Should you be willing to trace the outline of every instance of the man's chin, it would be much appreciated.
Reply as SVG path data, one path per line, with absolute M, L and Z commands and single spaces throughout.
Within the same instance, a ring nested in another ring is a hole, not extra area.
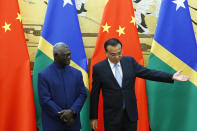
M 120 61 L 114 61 L 111 63 L 116 64 Z

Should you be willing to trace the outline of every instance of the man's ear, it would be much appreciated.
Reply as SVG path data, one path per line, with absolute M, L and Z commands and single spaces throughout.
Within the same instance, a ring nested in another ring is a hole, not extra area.
M 56 52 L 53 56 L 54 56 L 54 61 L 58 55 Z
M 55 57 L 59 54 L 56 53 L 54 53 L 54 57 Z
M 108 53 L 105 51 L 106 56 L 108 57 Z

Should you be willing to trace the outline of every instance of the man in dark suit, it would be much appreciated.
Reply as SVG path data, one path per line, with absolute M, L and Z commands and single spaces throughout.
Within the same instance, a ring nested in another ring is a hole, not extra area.
M 69 67 L 71 56 L 71 52 L 68 46 L 61 42 L 56 44 L 55 45 L 53 49 L 54 61 L 54 62 L 42 71 L 39 73 L 38 80 L 38 87 L 40 103 L 42 110 L 42 123 L 43 131 L 80 131 L 81 126 L 80 121 L 80 112 L 83 105 L 85 101 L 87 95 L 85 87 L 83 82 L 82 73 L 76 69 L 70 66 Z
M 182 81 L 186 81 L 190 78 L 188 76 L 184 76 L 180 74 L 181 71 L 176 72 L 175 74 L 171 74 L 159 71 L 151 70 L 144 67 L 138 64 L 133 57 L 122 56 L 122 43 L 117 39 L 113 38 L 106 41 L 104 45 L 105 51 L 106 51 L 107 59 L 98 63 L 94 65 L 93 70 L 93 78 L 91 94 L 91 101 L 90 112 L 91 126 L 95 131 L 97 127 L 98 111 L 98 103 L 99 99 L 100 89 L 102 89 L 103 99 L 104 124 L 105 131 L 137 131 L 137 121 L 138 117 L 137 108 L 136 98 L 134 89 L 135 81 L 136 77 L 138 77 L 150 80 L 173 83 L 174 80 Z

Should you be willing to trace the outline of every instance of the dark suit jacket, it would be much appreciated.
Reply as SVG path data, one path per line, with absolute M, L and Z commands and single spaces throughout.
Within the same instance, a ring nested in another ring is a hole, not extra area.
M 83 82 L 82 73 L 76 69 L 70 66 L 66 66 L 63 70 L 60 66 L 55 63 L 53 63 L 50 65 L 41 72 L 39 73 L 38 80 L 38 87 L 40 104 L 42 108 L 42 121 L 43 131 L 53 131 L 77 129 L 79 130 L 81 126 L 80 121 L 80 112 L 83 105 L 85 101 L 87 94 L 85 87 Z M 70 109 L 76 112 L 75 123 L 75 125 L 70 127 L 65 124 L 61 119 L 60 121 L 60 114 L 57 113 L 62 110 L 64 109 Z
M 131 57 L 122 57 L 121 61 L 120 62 L 122 69 L 123 74 L 122 89 L 118 84 L 118 83 L 115 78 L 110 67 L 109 63 L 107 59 L 96 64 L 93 68 L 93 78 L 91 94 L 91 101 L 90 118 L 93 119 L 97 119 L 98 117 L 98 103 L 99 99 L 100 89 L 102 89 L 103 97 L 103 104 L 104 120 L 104 124 L 108 124 L 108 122 L 119 120 L 121 119 L 122 112 L 123 108 L 123 100 L 125 101 L 125 105 L 126 111 L 130 120 L 135 122 L 138 118 L 137 109 L 136 98 L 134 89 L 135 81 L 136 77 L 138 77 L 150 80 L 165 82 L 173 82 L 172 78 L 172 74 L 170 74 L 158 71 L 148 69 L 140 65 Z

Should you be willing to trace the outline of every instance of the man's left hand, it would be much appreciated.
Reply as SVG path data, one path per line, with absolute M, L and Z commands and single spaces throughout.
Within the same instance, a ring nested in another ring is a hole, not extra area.
M 75 120 L 72 118 L 69 120 L 65 119 L 63 120 L 66 124 L 68 126 L 73 126 L 75 124 Z
M 57 113 L 61 114 L 61 115 L 60 119 L 63 120 L 65 119 L 68 120 L 72 119 L 74 116 L 74 112 L 72 110 L 68 109 L 65 109 Z
M 177 71 L 176 74 L 175 72 L 172 79 L 174 80 L 181 81 L 187 81 L 191 78 L 189 76 L 181 75 L 181 72 L 184 70 L 179 70 L 181 71 Z

